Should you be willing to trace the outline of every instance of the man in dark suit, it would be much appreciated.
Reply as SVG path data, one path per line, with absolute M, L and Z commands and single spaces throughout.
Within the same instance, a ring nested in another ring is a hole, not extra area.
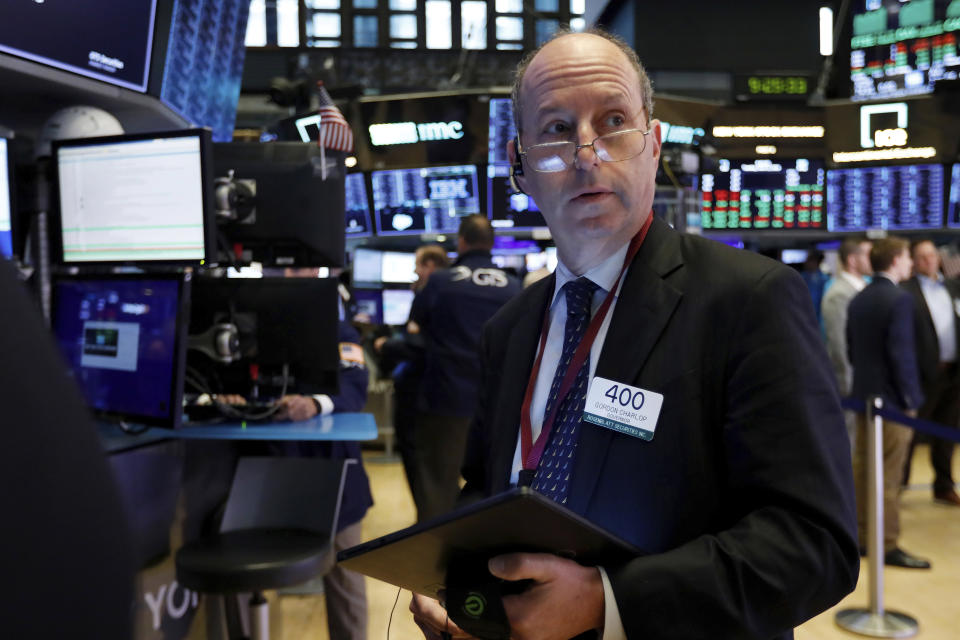
M 924 239 L 913 243 L 911 249 L 915 272 L 914 276 L 901 284 L 913 297 L 917 357 L 925 401 L 919 412 L 921 418 L 956 428 L 960 422 L 960 372 L 957 361 L 957 349 L 960 342 L 960 283 L 945 279 L 940 270 L 940 256 L 932 240 Z M 935 473 L 933 492 L 935 502 L 960 507 L 960 497 L 955 490 L 951 467 L 954 443 L 933 436 L 930 441 L 931 462 Z M 911 443 L 904 471 L 904 485 L 909 479 L 914 439 Z
M 475 411 L 480 373 L 478 347 L 483 326 L 521 288 L 518 279 L 506 273 L 492 262 L 491 252 L 494 242 L 494 232 L 489 220 L 483 215 L 475 214 L 462 218 L 457 237 L 458 258 L 451 268 L 432 272 L 412 304 L 407 331 L 423 334 L 425 346 L 424 370 L 419 390 L 412 467 L 415 480 L 411 485 L 419 521 L 427 520 L 454 508 L 460 489 L 460 467 L 471 419 Z
M 865 402 L 870 396 L 881 396 L 886 408 L 894 409 L 914 417 L 923 400 L 917 368 L 914 340 L 913 301 L 910 295 L 896 285 L 910 276 L 912 265 L 908 242 L 902 238 L 890 237 L 875 242 L 869 255 L 875 273 L 873 281 L 851 301 L 848 312 L 847 342 L 854 373 L 851 396 Z M 885 419 L 882 436 L 884 483 L 883 490 L 885 563 L 906 568 L 930 568 L 930 563 L 906 552 L 897 545 L 900 530 L 899 513 L 899 492 L 904 463 L 913 431 L 902 425 Z M 854 468 L 858 522 L 861 548 L 865 547 L 867 527 L 866 514 L 866 417 L 860 414 L 858 420 Z
M 464 461 L 465 497 L 490 495 L 526 483 L 640 548 L 643 554 L 622 565 L 590 568 L 550 554 L 508 554 L 490 560 L 491 573 L 506 580 L 533 579 L 531 588 L 503 599 L 513 638 L 566 638 L 602 628 L 604 638 L 789 638 L 793 627 L 832 605 L 853 588 L 858 572 L 849 448 L 843 418 L 806 287 L 795 271 L 768 259 L 675 231 L 650 213 L 660 152 L 660 123 L 652 118 L 651 86 L 632 48 L 601 33 L 576 33 L 557 36 L 521 65 L 513 97 L 519 138 L 508 146 L 519 186 L 534 198 L 552 230 L 560 261 L 555 275 L 536 283 L 512 301 L 486 326 L 482 348 L 484 371 L 480 402 Z M 648 410 L 639 428 L 627 417 L 617 431 L 595 425 L 593 415 L 614 386 L 632 396 L 662 394 L 660 411 Z M 417 595 L 410 608 L 430 639 L 451 628 L 438 604 Z M 548 439 L 538 464 L 528 454 L 527 440 Z M 566 395 L 562 378 L 575 375 Z

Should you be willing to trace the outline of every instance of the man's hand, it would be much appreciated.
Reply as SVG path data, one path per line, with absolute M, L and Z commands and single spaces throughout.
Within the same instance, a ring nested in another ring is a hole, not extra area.
M 504 596 L 503 603 L 511 628 L 511 638 L 515 640 L 566 640 L 586 631 L 604 627 L 604 596 L 602 579 L 596 567 L 585 567 L 573 561 L 548 554 L 516 553 L 498 556 L 491 559 L 488 566 L 493 576 L 512 581 L 532 579 L 535 583 L 521 594 Z
M 310 419 L 317 415 L 317 408 L 313 398 L 309 396 L 297 395 L 287 395 L 280 399 L 280 407 L 275 416 L 281 420 L 302 421 Z
M 443 632 L 449 633 L 451 638 L 466 639 L 473 637 L 461 629 L 449 619 L 445 610 L 436 600 L 414 593 L 410 605 L 410 610 L 414 617 L 415 622 L 423 632 L 426 640 L 441 640 Z

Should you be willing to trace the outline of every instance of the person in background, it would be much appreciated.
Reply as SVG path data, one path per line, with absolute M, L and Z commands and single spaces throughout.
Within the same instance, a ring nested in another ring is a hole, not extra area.
M 810 250 L 800 272 L 809 290 L 818 323 L 821 321 L 821 304 L 827 282 L 830 278 L 821 268 L 824 258 L 824 254 L 818 250 Z
M 869 257 L 874 273 L 873 279 L 849 304 L 846 334 L 850 360 L 853 366 L 852 398 L 865 402 L 873 395 L 883 398 L 884 407 L 915 417 L 923 399 L 917 367 L 914 331 L 914 305 L 911 295 L 896 285 L 910 277 L 912 265 L 908 241 L 892 236 L 874 242 Z M 898 546 L 900 530 L 899 495 L 904 466 L 912 434 L 908 427 L 884 418 L 882 434 L 883 474 L 883 495 L 884 559 L 886 564 L 900 567 L 923 569 L 930 568 L 930 563 L 905 551 Z M 862 553 L 866 546 L 867 476 L 866 417 L 858 413 L 856 445 L 853 464 L 857 509 L 859 540 Z
M 912 243 L 912 253 L 915 275 L 901 284 L 912 295 L 914 302 L 914 324 L 919 372 L 925 400 L 919 411 L 921 418 L 956 428 L 960 422 L 960 371 L 957 360 L 960 337 L 960 283 L 945 278 L 941 272 L 941 262 L 939 253 L 932 240 L 922 239 Z M 933 496 L 936 502 L 952 506 L 960 506 L 960 497 L 956 492 L 952 472 L 953 442 L 936 437 L 930 437 L 931 462 L 935 473 Z M 908 485 L 913 448 L 917 438 L 914 433 L 907 456 L 904 472 L 903 483 Z
M 849 396 L 852 387 L 853 371 L 848 355 L 846 333 L 848 306 L 853 297 L 867 285 L 867 277 L 873 273 L 869 257 L 872 244 L 869 240 L 859 237 L 846 237 L 839 248 L 840 269 L 826 291 L 822 300 L 821 309 L 822 320 L 828 355 L 832 364 L 841 398 Z M 848 433 L 853 448 L 855 444 L 856 426 L 855 413 L 849 411 L 845 413 Z
M 372 343 L 382 369 L 390 373 L 394 388 L 393 417 L 396 440 L 412 495 L 418 495 L 420 483 L 415 463 L 417 403 L 424 369 L 424 349 L 423 336 L 418 332 L 411 334 L 406 327 L 392 335 L 379 336 Z M 423 290 L 432 272 L 449 267 L 450 261 L 444 248 L 437 244 L 427 244 L 418 248 L 416 254 L 415 271 L 417 278 L 411 286 L 416 295 Z
M 425 366 L 419 394 L 414 463 L 416 482 L 414 497 L 420 522 L 452 509 L 459 492 L 459 473 L 471 417 L 476 409 L 480 375 L 479 341 L 483 325 L 521 288 L 517 278 L 507 274 L 492 262 L 491 251 L 494 241 L 493 227 L 485 216 L 477 214 L 464 217 L 458 230 L 457 245 L 459 257 L 451 268 L 433 272 L 413 302 L 408 332 L 422 334 L 425 346 Z
M 523 592 L 502 598 L 513 638 L 605 638 L 789 638 L 795 626 L 831 606 L 855 587 L 858 565 L 849 447 L 839 402 L 806 287 L 795 271 L 773 260 L 676 231 L 651 212 L 661 149 L 661 125 L 653 116 L 652 87 L 632 47 L 600 30 L 578 33 L 563 32 L 526 57 L 518 69 L 513 98 L 517 137 L 506 147 L 518 185 L 538 203 L 557 246 L 559 263 L 553 275 L 526 288 L 485 325 L 481 347 L 483 372 L 479 401 L 463 467 L 463 501 L 481 499 L 523 484 L 642 550 L 627 561 L 604 567 L 586 566 L 553 553 L 510 553 L 491 558 L 487 568 L 497 579 L 531 582 Z M 428 639 L 460 634 L 437 601 L 415 594 L 410 609 Z M 648 413 L 628 415 L 617 410 L 624 390 L 629 399 L 663 397 L 657 405 L 640 404 Z M 588 421 L 583 410 L 588 405 L 602 415 Z M 542 457 L 530 445 L 541 437 Z

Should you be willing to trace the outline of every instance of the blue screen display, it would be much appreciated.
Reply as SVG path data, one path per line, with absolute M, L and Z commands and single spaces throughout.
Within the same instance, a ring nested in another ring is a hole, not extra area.
M 492 164 L 487 166 L 487 214 L 492 226 L 497 229 L 526 230 L 547 226 L 544 218 L 533 199 L 528 195 L 516 192 L 511 186 L 509 178 L 509 165 L 503 164 Z
M 62 279 L 55 282 L 53 324 L 55 337 L 76 381 L 91 408 L 100 411 L 134 417 L 138 416 L 163 420 L 171 417 L 175 408 L 170 406 L 172 398 L 180 397 L 171 386 L 177 383 L 177 341 L 180 301 L 177 280 L 143 279 Z
M 5 138 L 0 138 L 0 257 L 11 258 L 13 253 L 11 223 L 12 219 L 11 194 L 12 187 L 8 163 L 7 142 Z
M 948 225 L 955 228 L 960 227 L 960 163 L 952 164 L 952 173 L 948 209 Z
M 346 175 L 345 184 L 345 233 L 347 237 L 365 237 L 371 235 L 370 213 L 364 176 L 361 172 Z
M 862 231 L 868 229 L 910 230 L 935 229 L 943 227 L 944 172 L 940 164 L 856 168 L 827 171 L 827 222 L 830 231 Z
M 491 98 L 489 104 L 488 164 L 509 163 L 506 147 L 508 141 L 516 136 L 516 132 L 512 112 L 512 100 L 508 98 Z
M 228 142 L 232 140 L 245 54 L 245 36 L 250 4 L 249 0 L 223 0 L 216 2 L 205 0 L 176 0 L 174 7 L 160 94 L 161 100 L 194 125 L 212 128 L 213 142 Z

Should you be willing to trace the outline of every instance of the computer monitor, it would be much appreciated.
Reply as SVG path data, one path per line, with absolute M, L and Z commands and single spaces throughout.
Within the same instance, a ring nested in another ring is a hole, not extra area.
M 701 223 L 703 231 L 825 229 L 824 204 L 824 168 L 821 160 L 799 158 L 787 159 L 763 158 L 751 160 L 720 160 L 718 171 L 700 176 L 700 187 L 703 194 Z
M 414 291 L 407 289 L 383 289 L 382 294 L 383 324 L 395 326 L 405 325 L 409 319 L 410 311 L 414 297 Z
M 372 235 L 369 200 L 368 199 L 364 173 L 354 173 L 346 175 L 345 184 L 345 236 L 352 238 L 367 237 Z
M 336 279 L 306 278 L 197 278 L 193 288 L 188 359 L 188 380 L 193 390 L 237 394 L 247 397 L 275 398 L 285 393 L 335 393 L 338 389 L 338 296 Z
M 951 176 L 951 184 L 949 193 L 948 214 L 948 226 L 955 228 L 960 227 L 960 163 L 956 163 L 952 165 Z
M 523 254 L 494 254 L 491 257 L 493 263 L 501 269 L 510 269 L 517 273 L 526 268 L 526 256 Z
M 382 307 L 383 303 L 381 291 L 370 289 L 354 289 L 353 294 L 356 305 L 356 312 L 358 316 L 364 316 L 363 320 L 368 323 L 374 325 L 383 324 L 383 318 Z
M 9 259 L 13 257 L 13 232 L 12 225 L 14 216 L 13 209 L 13 182 L 11 172 L 12 164 L 8 146 L 8 141 L 0 136 L 0 257 Z
M 177 131 L 56 141 L 52 145 L 55 170 L 56 214 L 52 218 L 53 255 L 64 264 L 93 263 L 166 263 L 197 264 L 214 262 L 214 230 L 209 130 L 189 129 Z
M 480 212 L 476 168 L 472 165 L 455 166 L 375 171 L 371 173 L 374 209 L 377 222 L 377 233 L 381 235 L 405 235 L 427 233 L 456 233 L 462 217 Z
M 181 420 L 186 328 L 190 295 L 190 279 L 185 274 L 99 274 L 54 277 L 52 300 L 52 330 L 72 374 L 92 410 L 99 415 L 145 425 L 178 428 Z
M 381 270 L 380 282 L 392 284 L 409 284 L 415 282 L 417 277 L 415 272 L 416 264 L 416 254 L 399 252 L 386 251 L 382 253 Z
M 49 2 L 5 3 L 3 18 L 0 22 L 0 52 L 12 55 L 142 93 L 147 91 L 157 0 L 87 0 L 83 2 Z
M 856 168 L 831 170 L 827 172 L 827 218 L 830 231 L 863 231 L 869 229 L 908 230 L 938 229 L 943 226 L 945 185 L 942 164 L 930 164 Z
M 345 173 L 343 152 L 325 150 L 327 169 L 325 180 L 321 166 L 321 151 L 316 145 L 296 142 L 277 142 L 261 143 L 236 142 L 214 144 L 214 168 L 218 184 L 218 211 L 231 211 L 219 227 L 243 263 L 254 260 L 267 266 L 342 267 L 344 262 L 345 235 L 344 230 Z M 231 171 L 239 199 L 234 207 L 221 207 L 222 194 L 230 191 L 228 177 Z
M 377 250 L 359 247 L 353 251 L 352 273 L 354 286 L 360 288 L 379 288 L 382 284 L 382 272 L 383 252 Z
M 492 164 L 487 166 L 487 214 L 494 229 L 528 230 L 547 227 L 546 221 L 533 199 L 528 195 L 515 191 L 510 184 L 509 175 L 509 165 L 499 164 Z

